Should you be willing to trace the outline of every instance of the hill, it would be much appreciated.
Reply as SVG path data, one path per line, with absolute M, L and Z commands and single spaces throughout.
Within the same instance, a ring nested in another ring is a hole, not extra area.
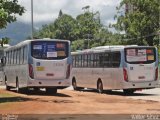
M 13 45 L 14 45 L 21 41 L 25 40 L 25 39 L 31 35 L 31 25 L 29 24 L 24 23 L 20 22 L 14 22 L 16 23 L 12 23 L 7 26 L 6 29 L 1 29 L 0 32 L 0 38 L 5 37 L 7 37 L 11 39 L 10 43 L 8 44 Z
M 6 28 L 7 29 L 0 29 L 0 39 L 4 37 L 7 37 L 11 39 L 10 43 L 8 44 L 13 45 L 14 45 L 22 41 L 27 39 L 27 37 L 31 36 L 31 24 L 29 23 L 18 22 L 20 21 L 9 24 L 8 25 Z M 35 23 L 35 28 L 38 29 L 42 27 L 40 26 L 47 24 L 51 22 L 52 21 L 47 21 L 43 22 Z

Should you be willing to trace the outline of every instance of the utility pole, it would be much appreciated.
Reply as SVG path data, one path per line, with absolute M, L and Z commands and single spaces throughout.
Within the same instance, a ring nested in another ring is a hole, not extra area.
M 34 30 L 33 23 L 33 0 L 31 0 L 31 39 L 33 39 L 33 34 Z

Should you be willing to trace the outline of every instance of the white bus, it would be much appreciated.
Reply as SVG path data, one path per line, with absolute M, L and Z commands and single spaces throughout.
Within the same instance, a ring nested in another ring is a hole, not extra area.
M 0 86 L 3 81 L 3 64 L 1 62 L 2 57 L 3 59 L 4 53 L 4 49 L 10 46 L 8 45 L 10 44 L 4 44 L 3 47 L 1 45 L 0 50 Z
M 19 92 L 24 88 L 35 88 L 36 90 L 40 88 L 45 88 L 47 93 L 56 93 L 58 89 L 65 88 L 71 85 L 70 76 L 71 65 L 72 63 L 71 59 L 70 46 L 70 42 L 67 40 L 45 39 L 38 39 L 34 40 L 27 40 L 20 43 L 14 46 L 5 49 L 4 52 L 5 58 L 3 61 L 5 62 L 4 69 L 4 78 L 7 91 L 11 89 L 9 88 L 15 87 L 18 93 Z
M 122 89 L 124 93 L 129 94 L 131 94 L 140 89 L 146 89 L 155 88 L 158 83 L 158 55 L 157 50 L 155 47 L 143 46 L 137 46 L 133 45 L 135 46 L 105 46 L 97 47 L 90 49 L 76 52 L 72 52 L 73 63 L 72 76 L 72 85 L 75 90 L 79 88 L 96 88 L 100 94 L 101 93 L 102 93 L 104 89 L 107 90 L 117 90 Z

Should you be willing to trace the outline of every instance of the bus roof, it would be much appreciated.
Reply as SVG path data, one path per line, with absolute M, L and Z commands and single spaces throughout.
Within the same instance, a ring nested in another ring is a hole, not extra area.
M 150 46 L 145 46 L 131 45 L 124 45 L 126 46 L 122 45 L 114 45 L 110 46 L 102 46 L 94 47 L 90 49 L 81 50 L 81 51 L 72 52 L 73 56 L 75 54 L 90 53 L 96 53 L 110 51 L 120 51 L 124 49 L 125 48 L 130 48 L 135 47 L 133 48 L 138 47 L 152 47 Z
M 100 46 L 92 48 L 91 49 L 97 50 L 110 49 L 121 49 L 127 47 L 134 47 L 139 45 L 125 45 L 127 46 L 121 45 L 113 45 L 111 46 Z
M 29 40 L 25 40 L 13 46 L 8 47 L 4 50 L 13 49 L 11 48 L 15 49 L 13 48 L 18 47 L 28 44 L 33 41 L 65 41 L 70 43 L 70 41 L 68 40 L 54 39 L 44 38 L 46 39 L 37 39 Z

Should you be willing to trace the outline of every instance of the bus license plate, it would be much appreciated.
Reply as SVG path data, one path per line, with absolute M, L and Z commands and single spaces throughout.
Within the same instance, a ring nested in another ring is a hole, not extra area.
M 41 66 L 37 67 L 37 71 L 44 71 L 44 67 L 39 67 Z

